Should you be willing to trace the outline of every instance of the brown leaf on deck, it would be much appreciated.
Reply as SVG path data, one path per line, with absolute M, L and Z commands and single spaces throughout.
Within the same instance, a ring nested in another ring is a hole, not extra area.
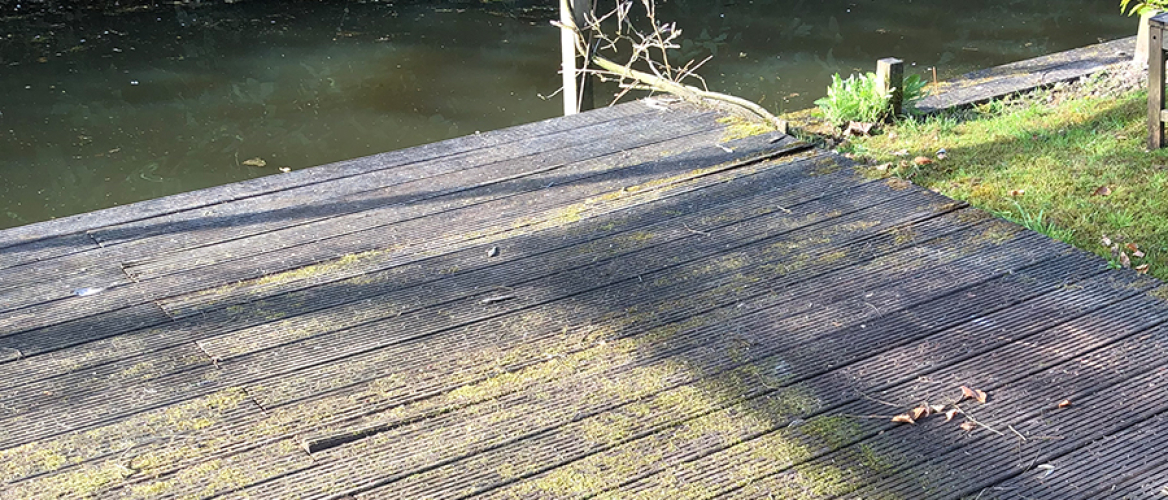
M 1071 406 L 1072 404 L 1070 400 L 1068 399 L 1064 399 L 1057 404 L 1057 408 L 1062 409 L 1064 409 Z
M 963 430 L 967 432 L 971 432 L 977 428 L 977 424 L 971 421 L 967 421 L 962 423 L 959 427 Z
M 944 421 L 948 422 L 952 420 L 959 412 L 960 414 L 960 410 L 954 408 L 945 412 L 946 420 Z
M 935 413 L 939 414 L 944 412 L 945 410 L 945 405 L 934 405 L 930 406 L 931 413 Z
M 902 415 L 897 415 L 891 418 L 891 422 L 902 423 L 915 424 L 915 420 L 908 414 L 900 414 Z
M 987 394 L 983 391 L 971 388 L 967 386 L 961 386 L 960 388 L 962 392 L 962 399 L 972 399 L 982 404 L 985 404 L 987 399 Z
M 920 406 L 912 409 L 909 414 L 914 421 L 929 416 L 929 410 L 927 406 Z

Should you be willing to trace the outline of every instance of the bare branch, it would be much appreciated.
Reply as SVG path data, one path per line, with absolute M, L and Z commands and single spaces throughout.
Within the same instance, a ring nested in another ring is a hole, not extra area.
M 618 0 L 615 9 L 602 15 L 589 14 L 583 29 L 572 23 L 553 22 L 557 27 L 574 32 L 578 54 L 588 54 L 588 61 L 599 69 L 581 70 L 607 81 L 616 81 L 622 90 L 617 96 L 618 100 L 632 90 L 669 93 L 692 102 L 714 100 L 729 103 L 746 109 L 785 132 L 787 124 L 756 103 L 737 97 L 709 91 L 706 81 L 696 72 L 714 56 L 707 57 L 699 62 L 689 61 L 678 67 L 669 59 L 669 51 L 680 48 L 679 40 L 683 32 L 674 24 L 658 21 L 655 0 L 639 0 L 649 30 L 643 31 L 636 27 L 631 16 L 634 0 Z M 622 64 L 602 55 L 601 52 L 617 54 L 627 53 L 626 62 Z M 582 30 L 587 31 L 596 43 L 591 47 L 587 47 Z M 615 28 L 606 33 L 601 24 L 615 21 Z M 696 79 L 702 88 L 686 85 L 685 80 Z

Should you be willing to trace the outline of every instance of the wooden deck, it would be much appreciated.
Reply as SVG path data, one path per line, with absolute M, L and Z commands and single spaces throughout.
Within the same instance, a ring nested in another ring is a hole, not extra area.
M 969 73 L 955 79 L 943 82 L 915 106 L 921 113 L 934 113 L 947 109 L 978 104 L 1010 95 L 1088 76 L 1119 64 L 1130 63 L 1135 51 L 1137 37 L 1133 36 L 1007 64 Z
M 752 135 L 717 111 L 637 103 L 0 232 L 0 497 L 203 498 L 670 498 L 1164 498 L 1168 488 L 1168 302 L 1168 287 L 905 182 L 860 177 L 843 159 L 775 134 Z M 987 403 L 959 402 L 968 415 L 928 417 L 911 426 L 889 420 L 923 403 L 953 407 L 964 385 L 988 392 Z M 972 419 L 985 425 L 968 432 L 958 426 Z

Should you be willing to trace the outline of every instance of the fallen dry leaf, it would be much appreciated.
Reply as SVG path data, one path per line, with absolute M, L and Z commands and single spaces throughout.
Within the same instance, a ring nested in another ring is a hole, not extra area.
M 921 406 L 913 409 L 908 413 L 914 421 L 929 416 L 929 408 L 926 406 Z
M 261 158 L 257 157 L 255 158 L 249 159 L 242 162 L 242 165 L 260 168 L 264 167 L 267 165 L 266 161 Z
M 1149 265 L 1145 263 L 1137 266 L 1134 268 L 1137 272 L 1141 274 L 1145 274 L 1147 273 L 1149 269 Z
M 966 398 L 975 400 L 982 404 L 986 402 L 987 398 L 987 394 L 983 391 L 971 388 L 967 386 L 960 386 L 964 400 Z
M 915 420 L 908 414 L 895 415 L 891 420 L 892 422 L 901 423 L 915 424 Z
M 906 156 L 908 155 L 908 151 L 903 149 L 899 150 L 892 153 L 893 156 Z
M 1013 197 L 1017 197 L 1024 196 L 1025 194 L 1025 189 L 1017 189 L 1009 191 L 1009 196 Z
M 846 132 L 848 135 L 865 136 L 871 135 L 875 123 L 863 122 L 857 122 L 853 121 L 848 124 Z
M 966 421 L 959 426 L 961 429 L 967 432 L 972 432 L 978 425 L 971 421 Z
M 918 156 L 913 159 L 913 163 L 919 166 L 928 165 L 936 162 L 932 159 L 927 157 L 922 156 Z
M 1094 190 L 1092 193 L 1092 196 L 1101 196 L 1105 197 L 1110 195 L 1112 192 L 1108 185 L 1102 185 Z
M 1119 262 L 1123 268 L 1131 268 L 1131 263 L 1130 259 L 1125 252 L 1120 251 L 1119 256 Z
M 1138 245 L 1136 243 L 1132 242 L 1126 244 L 1125 247 L 1129 250 L 1133 252 L 1135 252 L 1139 251 Z
M 945 412 L 946 420 L 944 421 L 948 422 L 952 420 L 952 419 L 961 411 L 955 408 L 949 410 Z
M 877 171 L 881 172 L 885 172 L 889 170 L 892 166 L 891 163 L 882 163 L 884 164 L 877 165 L 874 167 Z
M 1143 258 L 1147 255 L 1144 252 L 1137 250 L 1133 252 L 1132 256 L 1138 258 Z
M 1103 235 L 1100 241 L 1102 245 L 1106 247 L 1110 247 L 1112 244 L 1112 240 L 1108 237 L 1105 235 Z
M 933 405 L 931 406 L 930 407 L 931 413 L 935 413 L 939 414 L 945 411 L 945 405 Z
M 1057 408 L 1062 409 L 1069 407 L 1072 405 L 1071 401 L 1068 399 L 1064 399 L 1057 404 Z

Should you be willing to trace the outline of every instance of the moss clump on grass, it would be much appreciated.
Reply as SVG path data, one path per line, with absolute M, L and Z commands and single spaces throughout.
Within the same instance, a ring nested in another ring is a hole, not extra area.
M 945 195 L 962 200 L 1037 231 L 1102 256 L 1118 266 L 1120 262 L 1101 241 L 1104 235 L 1121 246 L 1136 244 L 1144 257 L 1138 258 L 1125 249 L 1133 267 L 1146 263 L 1149 274 L 1168 280 L 1168 199 L 1160 195 L 1168 185 L 1168 150 L 1146 151 L 1146 92 L 1131 83 L 1130 74 L 1101 75 L 1081 83 L 926 118 L 906 121 L 888 128 L 882 135 L 856 139 L 840 149 L 872 164 L 869 175 L 905 179 Z M 933 163 L 912 161 L 917 155 L 931 158 Z M 937 160 L 937 151 L 945 149 L 945 158 Z

